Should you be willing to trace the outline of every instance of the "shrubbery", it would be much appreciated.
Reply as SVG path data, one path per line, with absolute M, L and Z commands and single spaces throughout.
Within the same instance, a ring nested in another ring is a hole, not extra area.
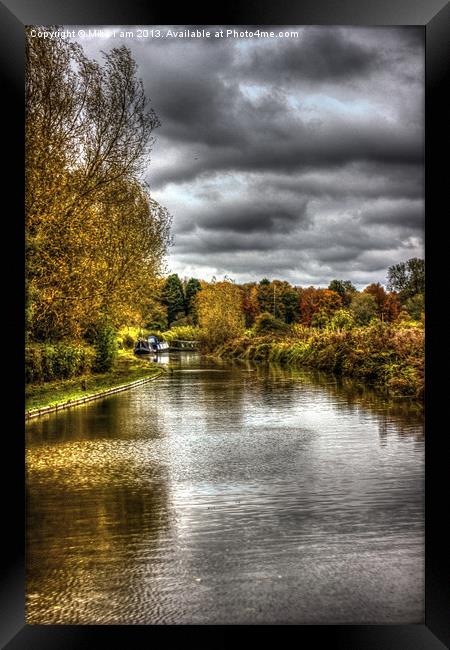
M 174 327 L 162 333 L 157 332 L 157 336 L 159 336 L 169 343 L 173 340 L 179 340 L 190 341 L 199 340 L 201 336 L 201 332 L 200 328 L 190 325 L 183 325 Z
M 110 324 L 102 324 L 89 332 L 89 345 L 64 342 L 52 343 L 33 343 L 26 346 L 25 351 L 25 377 L 26 383 L 37 383 L 70 378 L 92 372 L 102 373 L 112 369 L 117 355 L 117 336 L 116 331 Z
M 274 361 L 288 365 L 303 365 L 354 377 L 368 382 L 394 396 L 408 396 L 418 399 L 423 398 L 424 384 L 424 330 L 418 327 L 401 327 L 379 322 L 368 326 L 337 330 L 309 328 L 302 326 L 293 326 L 290 335 L 277 340 L 267 336 L 244 337 L 227 343 L 219 350 L 220 354 L 259 361 Z
M 257 316 L 253 328 L 253 332 L 257 334 L 272 333 L 285 333 L 289 331 L 289 325 L 288 325 L 279 319 L 276 318 L 271 314 L 267 312 L 263 312 Z
M 26 383 L 38 383 L 60 379 L 65 379 L 80 375 L 91 371 L 94 365 L 95 357 L 95 350 L 87 346 L 64 343 L 46 344 L 35 344 L 26 345 L 25 354 L 25 377 Z
M 92 370 L 99 373 L 107 372 L 113 368 L 117 357 L 117 333 L 114 327 L 107 322 L 98 325 L 94 330 L 92 338 L 95 351 L 95 358 Z

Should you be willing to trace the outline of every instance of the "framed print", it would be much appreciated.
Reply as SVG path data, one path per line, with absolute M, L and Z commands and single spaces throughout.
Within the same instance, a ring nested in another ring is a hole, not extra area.
M 0 54 L 4 79 L 6 183 L 5 243 L 16 251 L 5 267 L 8 389 L 7 463 L 15 472 L 5 492 L 6 566 L 2 588 L 2 642 L 7 648 L 96 647 L 110 638 L 138 646 L 169 629 L 222 631 L 293 626 L 297 637 L 342 648 L 444 648 L 450 644 L 448 560 L 442 526 L 448 483 L 445 448 L 445 382 L 436 374 L 445 367 L 445 240 L 442 236 L 446 110 L 444 77 L 449 63 L 449 4 L 398 1 L 387 7 L 347 0 L 336 7 L 325 1 L 309 6 L 234 3 L 201 14 L 193 7 L 177 13 L 139 3 L 60 6 L 54 2 L 2 2 Z M 43 384 L 65 393 L 57 402 L 44 395 Z M 377 397 L 368 383 L 395 396 L 390 401 Z M 425 428 L 414 401 L 425 398 Z M 426 314 L 425 384 L 423 388 L 423 333 Z M 21 393 L 24 372 L 34 392 Z

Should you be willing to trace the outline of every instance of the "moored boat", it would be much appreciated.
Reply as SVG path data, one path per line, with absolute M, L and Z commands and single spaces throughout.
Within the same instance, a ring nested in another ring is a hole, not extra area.
M 152 354 L 164 352 L 169 352 L 169 344 L 165 341 L 160 341 L 156 336 L 152 335 L 145 339 L 140 338 L 137 342 L 134 349 L 134 353 L 139 355 L 144 354 Z

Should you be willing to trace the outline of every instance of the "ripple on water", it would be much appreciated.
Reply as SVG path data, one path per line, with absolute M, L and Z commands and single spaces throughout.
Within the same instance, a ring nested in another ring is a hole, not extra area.
M 189 364 L 164 379 L 73 410 L 30 422 L 27 426 L 27 619 L 28 623 L 101 624 L 130 623 L 410 623 L 423 621 L 424 474 L 422 421 L 415 413 L 388 408 L 371 395 L 356 397 L 334 379 L 321 381 L 310 375 L 269 368 L 197 367 L 198 357 L 191 354 Z

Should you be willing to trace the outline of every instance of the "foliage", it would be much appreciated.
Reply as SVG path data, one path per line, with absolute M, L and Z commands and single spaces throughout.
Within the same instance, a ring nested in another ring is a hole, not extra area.
M 186 317 L 191 317 L 193 322 L 197 324 L 197 315 L 195 307 L 195 298 L 197 294 L 201 289 L 201 285 L 198 279 L 194 278 L 190 278 L 186 284 L 184 288 L 184 295 L 185 313 Z
M 295 324 L 291 329 L 291 334 L 275 339 L 267 335 L 250 338 L 242 337 L 227 342 L 221 347 L 220 354 L 261 361 L 275 361 L 289 365 L 303 365 L 354 377 L 369 382 L 392 396 L 405 396 L 420 400 L 423 396 L 424 386 L 424 331 L 419 328 L 406 328 L 377 321 L 374 325 L 339 330 L 317 329 Z
M 184 314 L 184 303 L 185 305 L 183 287 L 180 279 L 177 274 L 172 274 L 166 279 L 162 293 L 162 303 L 167 307 L 167 324 L 170 329 L 172 324 L 178 317 L 178 315 Z
M 256 295 L 251 291 L 249 297 L 255 305 L 254 297 L 256 297 L 256 303 L 259 313 L 271 313 L 273 317 L 283 321 L 289 324 L 295 322 L 299 317 L 299 303 L 297 291 L 286 281 L 276 280 L 270 281 L 265 277 L 259 284 L 256 289 Z M 253 322 L 257 315 L 253 307 Z M 245 323 L 250 324 L 247 318 Z
M 312 314 L 311 323 L 311 327 L 318 328 L 326 328 L 330 321 L 330 316 L 324 308 L 322 308 Z
M 260 307 L 258 297 L 258 287 L 253 283 L 245 284 L 241 287 L 243 294 L 243 310 L 245 321 L 245 326 L 250 329 L 254 324 L 256 318 L 260 312 Z
M 377 304 L 373 295 L 366 293 L 358 293 L 353 296 L 350 305 L 350 309 L 357 325 L 367 325 L 377 313 Z
M 327 289 L 318 289 L 314 287 L 300 288 L 299 294 L 301 322 L 307 326 L 311 325 L 314 314 L 321 312 L 320 322 L 331 317 L 334 312 L 342 307 L 342 297 L 334 291 Z M 316 323 L 319 321 L 316 318 Z
M 114 366 L 117 356 L 117 332 L 110 322 L 106 321 L 99 324 L 95 328 L 92 338 L 95 351 L 96 354 L 92 370 L 99 373 L 110 371 Z
M 162 271 L 162 262 L 169 243 L 170 214 L 151 198 L 141 176 L 148 163 L 153 131 L 160 123 L 156 115 L 150 108 L 130 52 L 126 47 L 114 48 L 104 55 L 103 64 L 88 59 L 80 46 L 64 39 L 44 40 L 27 36 L 26 101 L 26 245 L 27 327 L 30 340 L 80 339 L 96 319 L 98 313 L 107 313 L 114 325 L 139 320 L 149 280 Z
M 402 302 L 417 294 L 424 294 L 425 290 L 425 264 L 423 259 L 416 258 L 412 258 L 407 261 L 389 267 L 388 272 L 388 289 L 399 292 Z
M 120 351 L 118 358 L 118 362 L 112 372 L 99 374 L 83 374 L 82 379 L 78 376 L 66 379 L 53 378 L 45 383 L 37 383 L 27 384 L 25 394 L 27 410 L 67 403 L 68 401 L 96 394 L 117 386 L 126 384 L 145 377 L 150 377 L 160 374 L 163 370 L 160 365 L 152 364 L 147 360 L 144 361 L 130 352 Z M 35 343 L 32 347 L 39 347 Z
M 413 320 L 420 320 L 425 308 L 424 296 L 421 292 L 410 297 L 406 300 L 404 304 L 404 308 Z
M 193 341 L 201 339 L 201 331 L 199 327 L 186 325 L 188 326 L 171 327 L 171 329 L 157 334 L 159 336 L 170 343 L 171 341 L 176 340 Z
M 338 309 L 333 315 L 328 325 L 331 330 L 351 329 L 355 324 L 353 313 L 347 309 Z
M 276 318 L 274 318 L 272 314 L 265 312 L 257 316 L 255 323 L 253 327 L 253 332 L 256 334 L 272 333 L 276 334 L 281 332 L 285 332 L 289 330 L 289 326 L 282 321 Z
M 127 326 L 121 328 L 117 333 L 117 346 L 119 350 L 129 350 L 133 348 L 136 342 L 139 338 L 143 336 L 147 336 L 147 332 L 138 327 Z M 93 340 L 94 333 L 92 333 L 90 338 Z
M 242 292 L 235 284 L 226 280 L 205 285 L 196 297 L 196 306 L 199 324 L 202 329 L 202 336 L 205 346 L 213 349 L 227 340 L 241 335 L 244 329 L 244 320 L 242 308 Z
M 350 304 L 352 296 L 356 291 L 355 286 L 348 280 L 340 280 L 334 279 L 329 283 L 328 289 L 337 293 L 341 297 L 343 305 L 347 308 Z
M 95 352 L 93 348 L 85 345 L 73 345 L 65 343 L 46 344 L 32 343 L 25 347 L 25 380 L 27 384 L 32 383 L 39 383 L 51 381 L 58 379 L 65 379 L 90 372 L 95 362 Z

